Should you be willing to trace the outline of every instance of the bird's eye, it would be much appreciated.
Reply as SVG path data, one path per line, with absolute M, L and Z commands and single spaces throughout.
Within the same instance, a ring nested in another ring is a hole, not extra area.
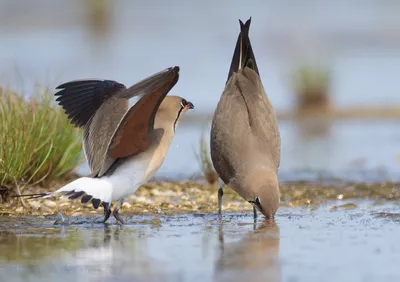
M 187 102 L 185 99 L 182 99 L 181 102 L 181 107 L 184 108 L 185 108 L 188 103 Z

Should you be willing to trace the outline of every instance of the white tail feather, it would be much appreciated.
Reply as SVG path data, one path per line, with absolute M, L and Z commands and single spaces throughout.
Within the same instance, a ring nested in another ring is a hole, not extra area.
M 96 198 L 104 202 L 110 202 L 112 194 L 112 184 L 108 181 L 104 179 L 98 178 L 81 177 L 64 186 L 52 193 L 44 197 L 46 198 L 54 196 L 57 194 L 72 191 L 78 192 L 83 190 L 87 195 L 91 195 L 94 198 Z

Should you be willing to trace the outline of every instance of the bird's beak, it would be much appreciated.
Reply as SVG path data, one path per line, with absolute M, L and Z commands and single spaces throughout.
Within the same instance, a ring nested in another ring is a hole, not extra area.
M 193 103 L 189 102 L 187 102 L 186 108 L 189 109 L 194 109 L 194 107 Z

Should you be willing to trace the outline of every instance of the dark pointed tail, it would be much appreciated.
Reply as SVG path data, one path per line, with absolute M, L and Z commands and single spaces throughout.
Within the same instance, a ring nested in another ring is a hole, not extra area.
M 259 73 L 255 58 L 251 45 L 249 37 L 249 30 L 251 21 L 251 17 L 245 24 L 239 19 L 241 31 L 238 37 L 231 64 L 227 81 L 229 80 L 233 73 L 245 67 L 248 67 L 254 70 L 258 75 Z
M 28 194 L 14 195 L 11 197 L 29 197 L 26 199 L 32 199 L 41 198 L 46 196 L 50 194 L 51 193 L 37 193 L 35 194 Z

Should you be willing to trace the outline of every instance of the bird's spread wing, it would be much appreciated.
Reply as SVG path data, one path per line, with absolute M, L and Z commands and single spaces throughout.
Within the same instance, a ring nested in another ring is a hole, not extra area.
M 126 88 L 124 85 L 112 80 L 77 80 L 75 81 L 71 81 L 60 85 L 55 89 L 62 89 L 54 95 L 59 97 L 55 100 L 64 108 L 65 112 L 71 120 L 71 123 L 78 127 L 85 126 L 104 102 L 117 93 Z
M 129 88 L 122 91 L 118 94 L 119 97 L 129 99 L 133 97 L 138 97 L 139 99 L 144 96 L 160 88 L 164 87 L 165 82 L 171 78 L 171 73 L 179 72 L 179 67 L 171 67 L 166 69 L 148 77 L 140 81 Z
M 112 80 L 78 80 L 72 81 L 59 85 L 56 89 L 61 90 L 54 94 L 58 97 L 56 100 L 64 109 L 66 113 L 71 120 L 71 123 L 78 127 L 85 126 L 101 106 L 101 105 L 112 97 L 116 97 L 128 99 L 138 95 L 140 97 L 147 93 L 159 88 L 168 76 L 173 68 L 168 68 L 164 70 L 146 78 L 130 87 L 131 88 L 127 88 L 122 84 Z
M 174 67 L 167 74 L 162 76 L 153 86 L 147 86 L 146 88 L 148 92 L 144 92 L 142 98 L 133 106 L 127 111 L 117 127 L 108 145 L 103 163 L 101 169 L 98 174 L 100 176 L 105 174 L 114 162 L 115 160 L 136 155 L 147 149 L 151 143 L 150 136 L 153 129 L 155 116 L 158 109 L 162 101 L 168 93 L 177 82 L 179 78 L 179 67 Z
M 115 130 L 128 109 L 129 107 L 129 100 L 116 97 L 112 97 L 102 105 L 96 114 L 92 118 L 87 126 L 85 126 L 83 140 L 83 147 L 88 164 L 91 171 L 98 172 L 101 170 L 103 164 L 104 158 L 109 142 L 112 137 Z
M 139 98 L 160 88 L 175 69 L 171 67 L 166 69 L 140 81 L 127 89 L 123 84 L 110 80 L 80 80 L 72 81 L 62 84 L 57 87 L 59 91 L 55 94 L 56 100 L 63 108 L 73 124 L 78 127 L 84 127 L 83 149 L 90 169 L 92 173 L 96 174 L 101 170 L 109 141 L 113 135 L 115 130 L 128 109 L 128 99 L 136 96 Z

